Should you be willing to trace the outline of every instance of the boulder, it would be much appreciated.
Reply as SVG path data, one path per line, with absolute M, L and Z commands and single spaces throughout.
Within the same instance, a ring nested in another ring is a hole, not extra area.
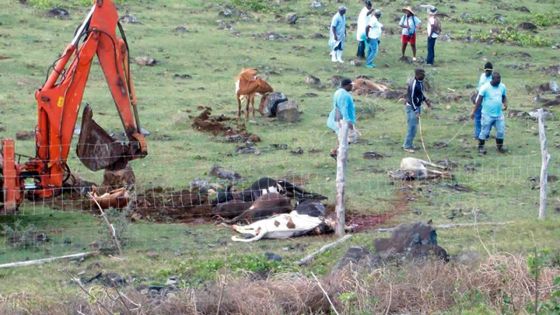
M 273 92 L 268 95 L 265 102 L 266 102 L 264 107 L 263 110 L 263 115 L 267 116 L 268 117 L 274 117 L 276 116 L 278 104 L 279 104 L 288 100 L 286 96 L 283 93 L 279 92 Z
M 535 31 L 539 28 L 536 25 L 530 22 L 523 22 L 519 24 L 518 23 L 518 28 L 524 30 Z
M 288 101 L 280 103 L 278 105 L 276 116 L 277 117 L 279 121 L 286 122 L 295 122 L 299 120 L 300 113 L 298 109 L 298 105 L 292 100 L 288 100 Z

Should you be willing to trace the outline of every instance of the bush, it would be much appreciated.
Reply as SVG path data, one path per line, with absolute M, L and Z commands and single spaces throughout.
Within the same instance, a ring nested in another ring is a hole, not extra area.
M 11 247 L 18 248 L 26 248 L 37 247 L 45 242 L 49 241 L 49 240 L 46 234 L 38 231 L 35 226 L 31 224 L 24 226 L 20 221 L 16 221 L 12 226 L 5 224 L 2 225 L 3 233 L 6 237 L 7 242 Z

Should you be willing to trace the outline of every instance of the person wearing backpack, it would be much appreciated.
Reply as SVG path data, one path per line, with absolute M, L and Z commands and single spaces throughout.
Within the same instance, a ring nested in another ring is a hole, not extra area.
M 402 29 L 401 37 L 402 49 L 402 55 L 401 59 L 404 59 L 407 45 L 410 43 L 412 49 L 413 55 L 413 61 L 416 61 L 416 33 L 417 27 L 421 24 L 421 20 L 415 16 L 414 12 L 410 6 L 404 8 L 401 10 L 405 13 L 400 20 L 399 25 Z
M 438 37 L 441 32 L 441 23 L 439 19 L 436 15 L 437 15 L 437 8 L 432 7 L 428 9 L 428 15 L 427 32 L 428 36 L 427 43 L 427 50 L 428 50 L 426 59 L 426 63 L 430 65 L 434 65 L 435 51 L 435 47 L 436 41 Z

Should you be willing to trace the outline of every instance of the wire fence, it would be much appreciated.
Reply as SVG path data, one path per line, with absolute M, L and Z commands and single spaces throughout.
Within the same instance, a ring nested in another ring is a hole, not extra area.
M 26 199 L 15 215 L 1 216 L 0 264 L 37 259 L 102 249 L 111 245 L 106 226 L 100 218 L 100 210 L 87 194 L 94 192 L 99 197 L 115 188 L 126 187 L 115 205 L 122 209 L 107 209 L 106 214 L 118 232 L 126 235 L 125 251 L 131 247 L 147 250 L 156 247 L 182 247 L 176 244 L 185 241 L 165 233 L 181 230 L 185 239 L 190 238 L 189 231 L 200 226 L 212 231 L 218 218 L 228 218 L 239 213 L 239 207 L 232 209 L 216 207 L 215 201 L 232 191 L 257 196 L 262 188 L 250 190 L 253 183 L 266 176 L 300 188 L 306 192 L 327 197 L 322 201 L 331 211 L 334 205 L 336 164 L 325 150 L 310 148 L 303 150 L 286 145 L 259 145 L 248 154 L 237 153 L 230 148 L 216 159 L 206 157 L 203 151 L 195 161 L 182 161 L 176 154 L 152 153 L 145 159 L 130 162 L 135 174 L 134 186 L 121 181 L 106 189 L 101 186 L 102 172 L 95 173 L 88 170 L 74 157 L 67 162 L 75 176 L 96 183 L 100 188 L 95 192 L 88 183 L 62 189 L 56 197 L 32 201 Z M 439 151 L 432 150 L 432 161 L 447 167 L 453 179 L 403 180 L 392 178 L 389 173 L 398 170 L 400 158 L 407 156 L 400 149 L 375 153 L 370 143 L 359 142 L 350 146 L 346 184 L 347 223 L 356 225 L 361 232 L 388 224 L 371 218 L 389 218 L 398 215 L 405 221 L 433 220 L 438 223 L 503 222 L 534 218 L 538 215 L 540 155 L 537 151 L 523 156 L 510 154 L 491 159 L 475 155 L 452 161 Z M 551 208 L 558 201 L 556 178 L 551 176 L 550 184 Z M 216 242 L 227 241 L 229 231 L 209 235 Z M 334 139 L 319 137 L 316 148 L 324 147 Z M 421 150 L 414 155 L 423 159 Z M 457 149 L 475 151 L 457 145 Z M 254 199 L 246 199 L 249 205 Z

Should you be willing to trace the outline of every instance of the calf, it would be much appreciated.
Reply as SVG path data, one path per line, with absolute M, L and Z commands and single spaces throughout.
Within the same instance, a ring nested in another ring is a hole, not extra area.
M 248 119 L 250 107 L 254 116 L 255 116 L 254 99 L 256 94 L 262 95 L 259 107 L 259 112 L 263 115 L 265 96 L 269 93 L 273 92 L 273 88 L 263 79 L 257 76 L 256 77 L 257 70 L 252 68 L 248 69 L 242 69 L 236 79 L 236 97 L 238 104 L 238 119 L 241 115 L 241 99 L 246 97 L 246 119 Z
M 451 174 L 447 171 L 444 171 L 446 168 L 442 166 L 426 161 L 419 159 L 410 157 L 406 157 L 401 160 L 400 166 L 400 170 L 410 174 L 410 176 L 415 179 L 423 179 L 446 178 L 451 178 Z

